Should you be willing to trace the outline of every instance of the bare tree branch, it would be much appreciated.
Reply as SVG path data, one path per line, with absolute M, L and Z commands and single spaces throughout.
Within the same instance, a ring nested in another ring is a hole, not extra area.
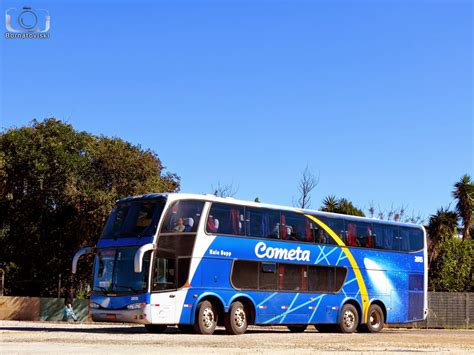
M 314 188 L 319 184 L 319 173 L 317 178 L 311 172 L 307 166 L 302 172 L 301 178 L 299 182 L 298 187 L 299 196 L 296 200 L 296 202 L 294 198 L 292 204 L 300 208 L 310 208 L 311 204 L 311 193 Z
M 218 197 L 234 197 L 238 191 L 239 188 L 233 186 L 233 183 L 229 184 L 222 185 L 220 184 L 222 183 L 218 182 L 216 187 L 213 186 L 215 185 L 211 185 L 211 189 L 212 193 L 213 194 Z

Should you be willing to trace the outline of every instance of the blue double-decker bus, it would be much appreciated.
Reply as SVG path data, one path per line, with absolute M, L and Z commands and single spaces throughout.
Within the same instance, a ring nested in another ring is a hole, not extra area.
M 320 331 L 338 331 L 349 333 L 356 331 L 379 332 L 386 323 L 402 323 L 425 320 L 427 313 L 427 257 L 426 234 L 422 226 L 251 202 L 205 195 L 172 193 L 168 194 L 149 194 L 117 200 L 96 246 L 83 248 L 73 258 L 73 272 L 76 271 L 78 259 L 85 253 L 95 253 L 90 311 L 93 321 L 142 323 L 151 332 L 163 332 L 167 327 L 176 325 L 184 331 L 211 335 L 218 325 L 223 325 L 229 334 L 243 334 L 249 325 L 286 325 L 291 332 L 303 332 L 310 324 Z

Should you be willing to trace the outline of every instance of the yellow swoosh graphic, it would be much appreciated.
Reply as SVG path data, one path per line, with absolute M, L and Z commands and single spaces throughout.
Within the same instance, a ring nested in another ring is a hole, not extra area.
M 343 241 L 334 231 L 323 222 L 317 218 L 311 215 L 305 214 L 304 215 L 313 221 L 323 228 L 336 242 L 342 249 L 348 259 L 353 270 L 354 271 L 359 288 L 363 304 L 362 306 L 364 323 L 367 323 L 368 311 L 369 305 L 370 307 L 366 286 L 361 273 L 358 265 L 352 254 Z

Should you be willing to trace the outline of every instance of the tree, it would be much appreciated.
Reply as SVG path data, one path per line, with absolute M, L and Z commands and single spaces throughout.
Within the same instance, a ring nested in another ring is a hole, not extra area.
M 221 185 L 219 181 L 217 185 L 215 188 L 212 184 L 211 186 L 212 194 L 218 197 L 234 197 L 238 191 L 238 188 L 234 188 L 233 183 L 224 185 Z
M 306 209 L 311 207 L 311 193 L 314 188 L 319 184 L 319 177 L 316 178 L 311 172 L 307 165 L 306 168 L 302 171 L 300 180 L 298 186 L 299 197 L 297 198 L 296 203 L 293 200 L 293 205 L 302 209 Z
M 12 285 L 11 292 L 18 295 L 32 295 L 51 296 L 57 289 L 58 275 L 62 274 L 63 281 L 69 273 L 72 257 L 79 248 L 86 245 L 95 245 L 114 202 L 121 197 L 152 192 L 179 191 L 179 177 L 174 174 L 164 172 L 164 168 L 156 153 L 131 144 L 118 138 L 99 137 L 83 132 L 76 131 L 72 126 L 53 118 L 39 122 L 35 120 L 28 126 L 10 129 L 0 133 L 0 267 L 7 265 L 9 269 L 16 271 L 7 274 L 7 284 Z M 80 268 L 76 282 L 89 279 L 91 269 Z
M 439 243 L 445 238 L 455 238 L 457 234 L 457 224 L 458 216 L 456 212 L 451 211 L 447 208 L 440 208 L 436 213 L 430 217 L 429 223 L 427 227 L 428 239 L 428 263 L 429 267 L 438 256 L 439 253 L 438 248 Z
M 454 186 L 454 189 L 452 193 L 453 197 L 457 199 L 456 210 L 461 219 L 463 223 L 463 240 L 470 240 L 470 231 L 472 223 L 473 218 L 474 206 L 474 185 L 469 175 L 465 174 L 461 178 Z
M 321 211 L 337 213 L 358 216 L 365 216 L 362 210 L 354 206 L 352 202 L 346 198 L 342 198 L 338 199 L 333 195 L 329 195 L 323 200 L 323 204 L 321 207 Z
M 445 236 L 441 240 L 438 246 L 438 253 L 437 257 L 432 263 L 429 269 L 429 286 L 432 291 L 445 292 L 459 292 L 472 291 L 471 278 L 471 272 L 473 260 L 471 251 L 474 243 L 470 240 L 463 241 L 458 238 L 453 238 L 449 236 Z

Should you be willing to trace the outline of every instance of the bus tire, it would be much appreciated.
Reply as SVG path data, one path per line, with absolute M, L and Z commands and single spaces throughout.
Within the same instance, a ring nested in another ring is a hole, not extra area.
M 217 311 L 215 306 L 209 301 L 206 300 L 199 303 L 197 307 L 197 311 L 196 318 L 193 328 L 196 333 L 201 334 L 209 335 L 213 334 L 217 325 Z
M 369 308 L 368 315 L 368 320 L 367 324 L 361 325 L 361 327 L 360 331 L 363 332 L 376 333 L 382 330 L 384 325 L 384 314 L 381 308 L 381 307 L 376 304 L 372 304 Z
M 287 326 L 290 332 L 297 333 L 301 333 L 305 331 L 307 327 L 307 324 L 302 324 L 304 325 L 293 325 Z
M 224 320 L 224 324 L 227 334 L 232 335 L 238 335 L 243 334 L 246 332 L 248 325 L 248 317 L 247 312 L 244 305 L 241 302 L 237 301 L 232 303 L 228 313 L 225 314 Z
M 346 333 L 353 333 L 357 329 L 359 322 L 359 315 L 357 309 L 352 304 L 346 303 L 342 308 L 339 321 L 338 327 L 341 332 Z
M 145 327 L 148 332 L 153 333 L 162 333 L 167 329 L 167 325 L 157 324 L 145 324 Z

